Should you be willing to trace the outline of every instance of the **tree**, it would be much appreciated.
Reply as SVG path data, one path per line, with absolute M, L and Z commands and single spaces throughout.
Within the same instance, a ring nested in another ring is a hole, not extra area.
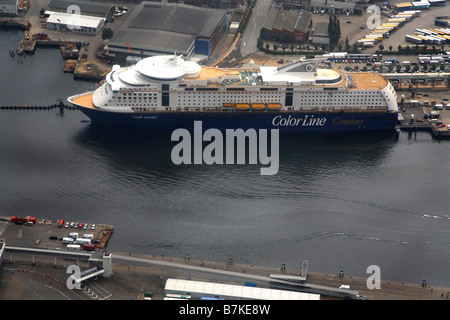
M 265 45 L 266 50 L 269 50 L 270 46 L 269 42 L 268 44 L 267 42 Z
M 345 51 L 349 51 L 350 49 L 350 47 L 348 37 L 346 37 L 345 44 Z
M 329 19 L 328 29 L 328 33 L 330 40 L 330 47 L 333 48 L 337 45 L 341 36 L 340 24 L 339 20 L 335 15 L 331 16 L 330 14 Z
M 379 50 L 382 51 L 384 50 L 384 45 L 379 45 Z
M 389 51 L 392 52 L 393 48 L 393 46 L 391 44 L 389 47 Z
M 113 37 L 114 33 L 111 28 L 106 27 L 102 29 L 102 38 L 103 40 L 110 39 Z

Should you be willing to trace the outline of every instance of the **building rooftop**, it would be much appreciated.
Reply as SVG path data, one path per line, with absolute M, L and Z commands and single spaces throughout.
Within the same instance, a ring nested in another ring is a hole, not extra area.
M 217 26 L 218 21 L 222 19 L 227 10 L 217 9 L 212 9 L 176 4 L 172 4 L 168 3 L 163 5 L 158 3 L 156 4 L 144 4 L 136 8 L 127 20 L 126 27 L 131 28 L 160 30 L 177 33 L 193 35 L 199 37 L 209 38 L 214 32 Z
M 90 1 L 76 0 L 51 0 L 48 6 L 49 10 L 56 10 L 66 12 L 69 6 L 77 6 L 81 9 L 81 14 L 91 14 L 105 16 L 107 15 L 114 5 L 110 4 Z
M 61 12 L 55 12 L 50 14 L 49 18 L 47 20 L 48 23 L 63 24 L 70 26 L 70 25 L 83 27 L 96 28 L 100 25 L 99 24 L 104 18 L 90 16 L 82 15 L 78 15 L 74 17 L 74 14 L 65 13 Z
M 294 10 L 279 9 L 272 7 L 269 12 L 264 25 L 264 28 L 268 30 L 272 30 L 274 29 L 280 31 L 284 30 L 292 33 L 296 30 L 306 33 L 311 20 L 312 15 L 311 12 L 302 9 L 298 12 Z
M 297 19 L 297 21 L 295 29 L 298 30 L 303 31 L 305 34 L 307 31 L 312 17 L 312 13 L 309 11 L 308 11 L 301 9 Z
M 116 48 L 122 48 L 123 52 L 130 50 L 126 47 L 127 42 L 135 54 L 140 54 L 139 50 L 154 51 L 164 53 L 172 54 L 175 52 L 182 54 L 186 54 L 191 46 L 193 46 L 195 42 L 195 36 L 175 33 L 161 30 L 154 30 L 136 29 L 134 30 L 125 29 L 117 31 L 107 46 L 110 48 L 114 47 Z
M 328 23 L 326 22 L 319 22 L 315 25 L 314 29 L 314 33 L 313 31 L 314 36 L 324 36 L 328 37 L 329 36 L 328 31 Z

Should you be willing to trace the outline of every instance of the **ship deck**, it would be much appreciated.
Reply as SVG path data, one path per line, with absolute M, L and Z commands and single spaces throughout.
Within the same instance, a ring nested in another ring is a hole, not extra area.
M 80 95 L 72 100 L 73 103 L 80 106 L 88 108 L 97 109 L 93 102 L 93 93 L 87 93 L 89 94 Z
M 354 85 L 349 88 L 351 89 L 374 90 L 380 90 L 388 85 L 387 79 L 381 75 L 375 72 L 352 72 L 346 73 L 341 70 L 337 70 L 333 69 L 334 73 L 330 74 L 330 69 L 317 69 L 317 75 L 321 78 L 327 78 L 334 77 L 336 72 L 340 74 L 343 79 L 349 78 L 348 80 Z M 198 77 L 190 80 L 202 80 L 222 78 L 229 76 L 233 77 L 237 80 L 232 80 L 221 82 L 221 84 L 230 85 L 252 85 L 252 81 L 257 85 L 265 85 L 257 79 L 251 77 L 252 74 L 259 73 L 257 69 L 253 70 L 237 69 L 225 69 L 209 67 L 205 67 L 203 66 Z M 347 81 L 344 80 L 339 83 L 332 84 L 332 86 L 337 87 L 347 86 Z M 219 83 L 215 82 L 216 83 L 209 83 L 208 86 L 219 86 Z M 316 86 L 322 87 L 323 86 L 330 86 L 329 84 L 317 84 Z M 350 77 L 346 77 L 347 74 Z
M 358 73 L 349 73 L 349 75 L 353 78 L 354 88 L 355 89 L 367 89 L 378 90 L 383 88 L 387 86 L 388 84 L 387 79 L 377 73 L 371 72 L 362 72 Z

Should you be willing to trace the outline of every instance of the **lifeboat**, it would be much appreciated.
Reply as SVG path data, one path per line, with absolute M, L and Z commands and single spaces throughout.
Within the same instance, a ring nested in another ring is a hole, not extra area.
M 253 103 L 251 107 L 255 109 L 263 109 L 265 108 L 265 104 L 261 103 Z
M 281 104 L 277 103 L 270 103 L 272 104 L 268 104 L 268 108 L 273 109 L 277 109 L 281 108 Z
M 233 108 L 235 105 L 235 103 L 225 103 L 224 102 L 223 107 L 229 108 Z
M 241 109 L 248 109 L 250 107 L 249 104 L 242 103 L 238 103 L 237 105 L 236 103 L 236 108 Z

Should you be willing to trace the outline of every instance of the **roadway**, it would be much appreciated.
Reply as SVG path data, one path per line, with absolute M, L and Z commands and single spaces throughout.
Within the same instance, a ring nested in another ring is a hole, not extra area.
M 257 0 L 250 19 L 244 32 L 241 43 L 240 52 L 241 59 L 257 51 L 257 39 L 259 38 L 260 32 L 266 20 L 267 14 L 272 4 L 272 0 Z M 243 45 L 245 42 L 246 46 Z

